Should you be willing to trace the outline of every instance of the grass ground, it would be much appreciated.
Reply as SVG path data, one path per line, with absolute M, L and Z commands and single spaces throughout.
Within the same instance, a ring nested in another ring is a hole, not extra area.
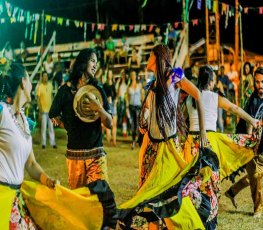
M 130 147 L 130 137 L 126 138 L 122 138 L 117 144 L 117 147 L 105 147 L 108 158 L 108 171 L 111 187 L 115 194 L 117 204 L 120 204 L 132 197 L 136 191 L 138 179 L 138 154 L 139 148 L 137 147 L 132 151 Z M 237 195 L 238 208 L 236 210 L 231 203 L 223 194 L 232 183 L 228 181 L 223 181 L 222 186 L 221 196 L 219 209 L 218 230 L 263 230 L 263 217 L 260 219 L 253 219 L 253 206 L 249 188 L 244 189 L 241 193 Z M 67 183 L 66 164 L 65 164 L 66 136 L 65 131 L 60 129 L 56 129 L 56 138 L 58 149 L 54 149 L 49 146 L 43 150 L 41 149 L 40 138 L 40 134 L 38 128 L 33 134 L 34 151 L 37 160 L 49 175 L 60 180 L 62 185 L 68 187 Z M 25 179 L 29 179 L 28 174 Z

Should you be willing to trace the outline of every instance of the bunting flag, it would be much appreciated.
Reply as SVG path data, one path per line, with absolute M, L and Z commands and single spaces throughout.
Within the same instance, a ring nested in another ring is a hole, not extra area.
M 201 10 L 202 6 L 202 0 L 197 0 L 197 9 L 200 10 Z
M 155 27 L 161 25 L 151 24 L 138 24 L 134 25 L 116 24 L 108 24 L 89 22 L 74 20 L 67 18 L 52 16 L 54 15 L 44 14 L 44 34 L 46 35 L 48 23 L 55 23 L 58 25 L 67 27 L 72 26 L 83 29 L 84 33 L 83 38 L 85 39 L 87 32 L 88 25 L 91 25 L 91 30 L 93 33 L 96 29 L 100 31 L 105 30 L 105 27 L 109 28 L 113 31 L 123 31 L 128 30 L 137 33 L 141 31 L 147 31 L 151 33 Z M 6 1 L 0 0 L 0 17 L 4 10 L 6 10 L 7 18 L 0 18 L 0 24 L 3 24 L 7 22 L 11 23 L 24 22 L 26 23 L 25 30 L 25 37 L 36 42 L 37 38 L 37 33 L 39 25 L 41 18 L 39 13 L 33 13 L 27 10 L 25 10 L 13 5 Z M 235 16 L 235 6 L 227 4 L 220 1 L 210 0 L 205 0 L 205 6 L 211 11 L 215 13 L 217 12 L 221 12 L 221 15 L 225 15 L 225 28 L 227 28 L 229 18 Z M 243 14 L 247 14 L 252 11 L 256 12 L 260 15 L 263 15 L 263 5 L 258 7 L 244 7 Z M 192 26 L 197 26 L 201 23 L 205 23 L 204 19 L 200 18 L 198 19 L 188 19 L 187 23 L 188 22 L 192 24 Z M 177 21 L 172 23 L 176 29 L 180 25 L 184 26 L 182 21 Z M 202 9 L 202 0 L 197 0 L 197 9 L 200 10 Z M 186 0 L 186 10 L 188 9 L 190 2 L 189 0 Z M 210 23 L 214 22 L 215 18 L 209 17 Z M 181 2 L 181 0 L 177 0 L 177 2 Z M 162 24 L 167 26 L 167 23 Z
M 149 33 L 152 32 L 152 31 L 154 27 L 154 25 L 152 23 L 149 27 L 148 33 L 149 31 Z
M 134 29 L 134 25 L 130 25 L 129 28 L 130 32 L 131 31 Z
M 194 19 L 193 21 L 192 19 L 192 24 L 193 26 L 197 26 L 198 24 L 198 19 Z
M 246 7 L 244 9 L 244 14 L 248 14 L 248 9 L 250 8 Z
M 147 29 L 145 24 L 141 25 L 141 31 L 146 31 Z
M 211 9 L 211 0 L 206 0 L 206 6 L 210 11 Z
M 134 28 L 134 32 L 136 33 L 140 31 L 140 25 L 135 25 Z
M 211 15 L 210 17 L 209 15 L 209 20 L 210 24 L 216 23 L 215 22 L 215 15 Z
M 112 31 L 117 31 L 118 27 L 118 24 L 113 24 L 112 27 Z
M 121 31 L 125 31 L 125 25 L 119 25 L 119 30 Z
M 47 15 L 46 14 L 45 19 L 47 22 L 51 22 L 51 15 Z
M 59 17 L 57 19 L 57 24 L 62 26 L 63 24 L 63 18 Z

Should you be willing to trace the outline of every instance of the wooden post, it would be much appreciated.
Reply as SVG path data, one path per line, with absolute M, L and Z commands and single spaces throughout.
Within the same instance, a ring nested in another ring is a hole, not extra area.
M 207 62 L 208 64 L 210 60 L 209 57 L 209 39 L 210 41 L 209 36 L 209 16 L 208 9 L 209 8 L 205 7 L 205 17 L 206 33 L 206 52 L 207 58 Z
M 241 63 L 240 80 L 240 96 L 241 94 L 240 103 L 241 107 L 244 107 L 244 92 L 243 77 L 243 73 L 244 75 L 243 71 L 244 59 L 243 44 L 243 40 L 242 27 L 242 16 L 241 12 L 239 12 L 239 16 L 240 30 L 240 47 Z
M 184 24 L 185 40 L 186 45 L 188 50 L 187 53 L 187 55 L 185 61 L 185 66 L 188 67 L 190 66 L 190 62 L 189 49 L 189 10 L 190 12 L 189 5 L 189 1 L 187 0 L 183 0 L 182 3 L 182 9 L 183 7 L 182 11 L 183 15 L 182 16 Z
M 216 42 L 217 58 L 217 63 L 219 69 L 220 66 L 220 56 L 221 58 L 220 51 L 220 33 L 219 18 L 219 12 L 218 8 L 219 10 L 218 0 L 216 0 L 216 10 L 215 14 L 216 22 L 215 20 L 216 34 Z
M 238 69 L 239 63 L 238 64 L 239 60 L 239 22 L 238 24 L 239 18 L 239 0 L 235 0 L 235 55 L 234 59 L 236 71 L 237 70 L 239 73 Z

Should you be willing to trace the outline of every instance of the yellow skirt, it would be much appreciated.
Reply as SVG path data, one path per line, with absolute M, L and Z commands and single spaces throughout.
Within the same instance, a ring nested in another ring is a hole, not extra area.
M 195 164 L 198 158 L 197 154 L 190 163 L 184 160 L 182 151 L 178 151 L 178 147 L 172 138 L 167 141 L 158 143 L 156 146 L 157 155 L 147 178 L 135 195 L 135 196 L 126 202 L 120 205 L 119 210 L 129 210 L 134 208 L 141 203 L 142 203 L 161 194 L 167 190 L 174 185 L 178 184 L 187 173 L 191 167 Z M 204 229 L 204 226 L 198 214 L 189 197 L 184 197 L 182 201 L 179 212 L 165 220 L 168 229 Z M 140 151 L 139 162 L 140 166 L 140 170 L 142 170 L 141 163 L 142 165 L 143 154 L 146 152 L 147 148 L 151 142 L 149 138 L 147 132 L 144 136 L 143 142 Z M 177 194 L 174 194 L 175 197 Z M 147 213 L 147 207 L 146 210 Z
M 91 195 L 88 188 L 84 187 L 75 190 L 71 190 L 57 184 L 54 190 L 47 187 L 33 182 L 25 181 L 22 185 L 21 191 L 32 217 L 38 226 L 46 230 L 53 229 L 60 230 L 71 229 L 100 230 L 103 222 L 103 209 L 101 204 L 98 199 L 97 195 Z
M 254 149 L 259 141 L 253 135 L 237 134 L 226 134 L 214 132 L 208 132 L 207 135 L 209 141 L 212 149 L 216 154 L 219 160 L 220 168 L 220 176 L 221 180 L 229 176 L 243 166 L 253 159 L 254 155 Z M 199 135 L 188 135 L 187 142 L 186 140 L 184 151 L 184 159 L 188 162 L 192 162 L 192 160 L 195 156 L 198 151 L 199 143 Z

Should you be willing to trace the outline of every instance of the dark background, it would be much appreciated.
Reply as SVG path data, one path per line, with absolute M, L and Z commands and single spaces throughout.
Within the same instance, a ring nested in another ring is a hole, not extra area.
M 44 9 L 46 14 L 67 18 L 74 20 L 80 20 L 88 22 L 115 24 L 159 24 L 164 32 L 167 22 L 172 23 L 176 21 L 182 21 L 182 5 L 181 1 L 175 0 L 148 0 L 146 6 L 142 8 L 144 0 L 76 0 L 72 1 L 64 0 L 9 0 L 10 3 L 23 9 L 32 11 L 30 13 L 41 13 Z M 263 15 L 260 15 L 253 7 L 263 6 L 263 0 L 239 0 L 241 7 L 252 7 L 247 14 L 242 14 L 243 30 L 243 41 L 245 49 L 259 54 L 263 54 L 263 48 L 261 35 L 263 26 Z M 14 48 L 18 48 L 20 40 L 24 40 L 27 46 L 37 46 L 40 45 L 41 29 L 41 23 L 39 26 L 36 45 L 31 41 L 24 38 L 25 30 L 25 22 L 12 24 L 6 23 L 0 25 L 0 50 L 4 46 L 5 42 L 9 40 Z M 57 30 L 57 43 L 64 43 L 78 41 L 83 41 L 83 28 L 77 28 L 73 25 L 66 27 L 65 25 L 60 26 L 55 23 L 47 23 L 47 33 L 44 39 L 45 44 L 48 42 L 53 30 Z M 193 26 L 190 21 L 189 34 L 190 32 L 189 40 L 192 45 L 201 38 L 205 36 L 205 0 L 202 0 L 202 10 L 197 10 L 197 0 L 194 0 L 189 15 L 190 20 L 198 18 L 200 22 L 198 26 Z M 228 27 L 225 29 L 225 17 L 223 14 L 220 19 L 220 37 L 221 43 L 234 44 L 234 17 L 230 17 L 228 21 Z M 95 36 L 95 32 L 91 32 L 91 25 L 87 26 L 87 40 L 91 40 Z M 106 39 L 111 32 L 111 28 L 109 27 L 101 34 Z M 225 0 L 219 2 L 224 2 L 230 5 L 234 6 L 234 0 Z M 133 36 L 140 33 L 129 32 L 128 27 L 125 32 L 128 35 Z M 113 37 L 120 37 L 122 32 L 112 32 Z M 98 7 L 99 19 L 96 15 L 96 2 Z

